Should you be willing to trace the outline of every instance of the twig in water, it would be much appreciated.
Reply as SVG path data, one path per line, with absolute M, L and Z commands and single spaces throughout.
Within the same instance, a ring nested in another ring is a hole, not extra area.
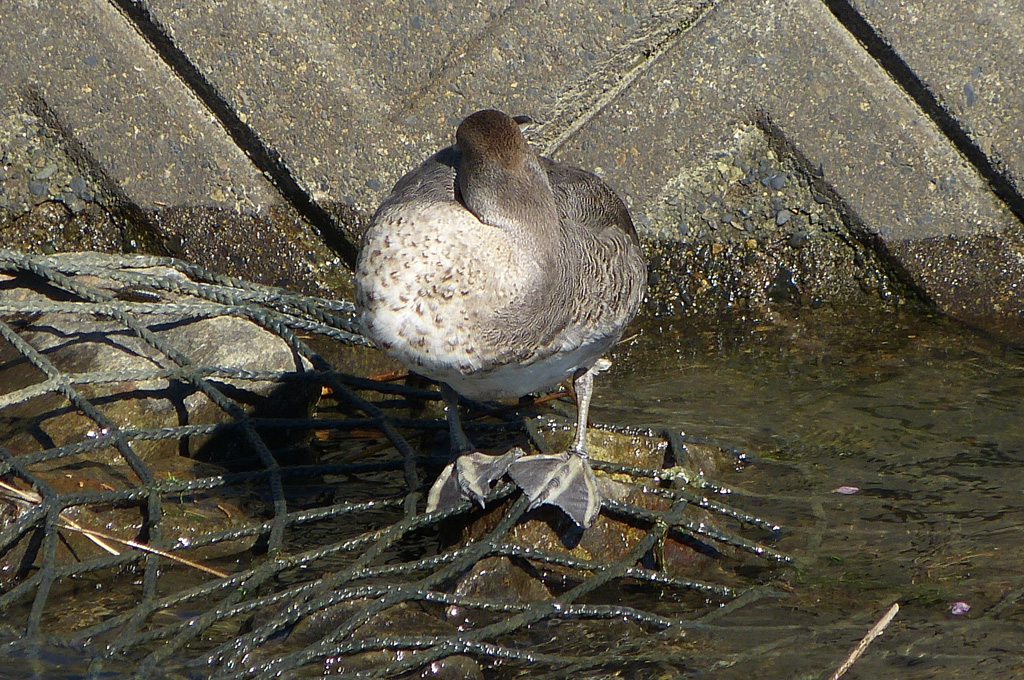
M 63 512 L 58 515 L 61 521 L 58 527 L 80 533 L 99 547 L 112 555 L 119 555 L 120 551 L 108 542 L 114 542 L 144 552 L 158 555 L 167 559 L 221 578 L 227 578 L 228 573 L 154 547 L 84 527 L 68 517 Z M 34 491 L 25 491 L 0 480 L 0 495 L 6 494 L 8 499 L 27 505 L 37 505 L 42 503 L 42 496 Z
M 878 622 L 873 626 L 850 653 L 843 663 L 827 680 L 837 680 L 843 676 L 853 665 L 857 661 L 874 639 L 880 635 L 884 631 L 900 609 L 898 603 L 894 603 Z

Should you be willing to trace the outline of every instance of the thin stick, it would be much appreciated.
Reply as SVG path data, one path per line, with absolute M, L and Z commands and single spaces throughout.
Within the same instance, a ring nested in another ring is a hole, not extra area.
M 894 603 L 885 614 L 868 632 L 851 652 L 841 666 L 830 676 L 828 680 L 837 680 L 843 676 L 853 665 L 860 657 L 875 638 L 882 634 L 899 610 L 899 603 Z
M 185 565 L 221 578 L 227 578 L 228 573 L 160 549 L 116 536 L 84 527 L 68 517 L 64 513 L 60 513 L 59 517 L 61 521 L 60 527 L 69 530 L 78 532 L 101 548 L 112 554 L 117 555 L 121 554 L 119 550 L 110 545 L 107 541 L 111 541 L 145 552 L 157 555 L 178 563 Z M 31 505 L 37 505 L 42 503 L 42 496 L 34 491 L 25 491 L 0 480 L 0 489 L 11 495 L 12 499 Z
M 66 528 L 82 533 L 88 538 L 96 540 L 103 539 L 116 542 L 143 552 L 154 554 L 221 578 L 229 576 L 227 572 L 210 567 L 203 564 L 148 545 L 85 528 L 72 522 Z M 71 521 L 63 518 L 66 523 Z

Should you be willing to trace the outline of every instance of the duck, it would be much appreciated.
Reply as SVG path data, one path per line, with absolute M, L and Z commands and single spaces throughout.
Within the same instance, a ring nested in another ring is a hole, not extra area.
M 599 514 L 602 500 L 589 460 L 586 431 L 595 375 L 611 365 L 603 356 L 620 340 L 628 323 L 636 316 L 646 292 L 647 266 L 636 231 L 625 204 L 607 184 L 590 172 L 536 154 L 520 130 L 533 120 L 487 108 L 467 116 L 456 129 L 455 144 L 439 150 L 401 178 L 376 211 L 363 237 L 355 271 L 355 301 L 362 332 L 384 353 L 415 372 L 440 383 L 453 455 L 427 494 L 427 511 L 451 507 L 467 499 L 484 505 L 493 485 L 506 475 L 528 495 L 531 509 L 547 504 L 561 508 L 579 527 L 590 528 Z M 577 401 L 576 433 L 568 449 L 557 454 L 528 454 L 517 447 L 497 456 L 476 450 L 460 425 L 459 396 L 480 401 L 519 397 L 552 389 L 571 380 Z

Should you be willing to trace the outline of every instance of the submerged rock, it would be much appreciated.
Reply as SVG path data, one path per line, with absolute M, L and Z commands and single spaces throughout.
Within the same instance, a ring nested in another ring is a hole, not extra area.
M 283 339 L 263 327 L 192 296 L 127 286 L 112 267 L 109 275 L 72 273 L 57 286 L 30 274 L 0 275 L 0 303 L 9 342 L 0 342 L 0 446 L 13 457 L 5 469 L 2 522 L 5 529 L 24 521 L 24 535 L 8 532 L 0 568 L 0 589 L 30 570 L 39 542 L 32 537 L 30 513 L 49 506 L 47 496 L 131 491 L 146 483 L 167 484 L 169 489 L 184 489 L 189 480 L 220 475 L 230 468 L 251 468 L 261 464 L 258 452 L 243 428 L 232 426 L 247 416 L 309 418 L 320 388 L 311 382 L 280 380 L 284 374 L 306 372 L 311 367 Z M 253 520 L 244 486 L 170 492 L 162 497 L 161 537 L 189 544 L 195 537 Z M 110 551 L 82 534 L 74 523 L 126 540 L 137 540 L 146 529 L 144 504 L 83 501 L 62 511 L 63 531 L 57 561 L 89 559 Z M 309 431 L 267 427 L 254 429 L 268 449 L 277 451 L 300 449 Z M 66 271 L 99 271 L 111 261 L 104 256 L 87 254 L 55 257 L 50 263 Z M 251 535 L 189 552 L 199 558 L 229 554 L 248 548 L 256 538 Z M 151 267 L 132 271 L 156 281 L 188 283 L 185 276 L 173 268 Z M 196 426 L 188 433 L 177 428 Z

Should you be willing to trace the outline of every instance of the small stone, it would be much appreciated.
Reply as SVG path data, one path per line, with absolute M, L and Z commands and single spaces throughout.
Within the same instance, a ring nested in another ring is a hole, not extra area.
M 777 226 L 782 226 L 789 222 L 793 214 L 787 209 L 781 209 L 776 215 L 775 220 Z
M 46 180 L 53 176 L 57 170 L 57 165 L 53 163 L 49 163 L 41 170 L 34 175 L 34 179 L 39 180 Z
M 48 183 L 40 181 L 29 181 L 29 190 L 33 195 L 40 196 L 47 196 L 49 192 L 49 187 Z
M 373 191 L 377 191 L 381 190 L 382 186 L 381 182 L 375 178 L 369 178 L 366 182 L 366 186 Z
M 965 99 L 968 106 L 973 106 L 977 99 L 977 95 L 974 87 L 971 82 L 967 82 L 964 86 L 963 90 Z
M 58 197 L 61 203 L 62 203 L 74 214 L 80 213 L 85 209 L 86 204 L 83 200 L 79 198 L 73 193 L 69 191 L 64 191 Z
M 788 269 L 780 267 L 776 274 L 767 291 L 769 299 L 779 302 L 799 302 L 800 294 L 799 289 L 794 280 L 793 272 Z
M 771 177 L 770 182 L 771 187 L 775 190 L 781 190 L 785 186 L 787 179 L 786 173 L 779 173 Z
M 97 65 L 98 61 L 97 57 L 94 55 L 87 55 L 83 60 L 86 65 L 91 67 Z
M 809 237 L 807 233 L 802 231 L 798 231 L 791 235 L 787 242 L 790 247 L 795 249 L 799 249 L 805 246 L 809 242 Z
M 71 191 L 75 193 L 77 196 L 82 197 L 82 193 L 87 190 L 87 184 L 84 178 L 79 175 L 74 175 L 71 179 L 69 184 Z

